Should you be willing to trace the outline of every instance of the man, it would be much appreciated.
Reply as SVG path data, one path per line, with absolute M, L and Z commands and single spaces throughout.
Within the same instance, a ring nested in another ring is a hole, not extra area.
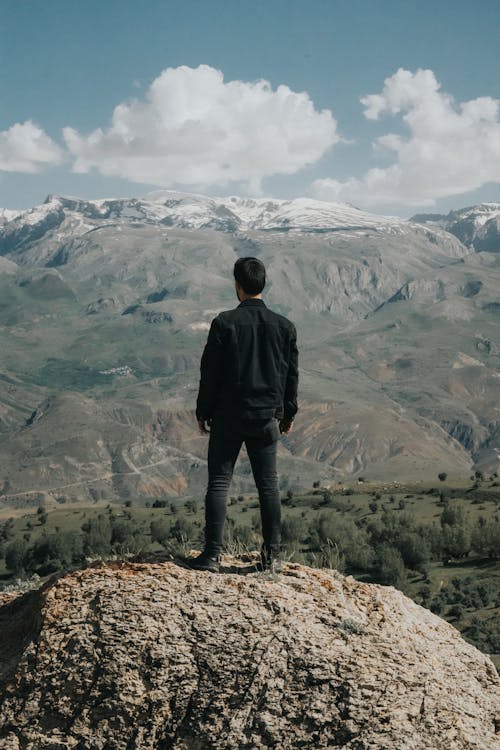
M 221 553 L 227 494 L 236 460 L 244 441 L 259 495 L 263 538 L 261 557 L 263 569 L 277 571 L 281 568 L 280 553 L 281 507 L 276 464 L 278 434 L 289 434 L 297 410 L 298 356 L 295 326 L 286 318 L 268 309 L 261 296 L 267 276 L 263 263 L 255 257 L 244 257 L 236 261 L 234 268 L 235 290 L 240 304 L 233 310 L 222 312 L 212 321 L 200 368 L 201 373 L 196 411 L 200 432 L 209 433 L 208 462 L 208 484 L 205 501 L 205 545 L 201 554 L 188 561 L 192 568 L 217 572 Z

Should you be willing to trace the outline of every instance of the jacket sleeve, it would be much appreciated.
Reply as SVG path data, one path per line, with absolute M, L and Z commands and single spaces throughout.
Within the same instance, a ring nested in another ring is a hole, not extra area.
M 295 326 L 293 328 L 290 341 L 288 370 L 285 387 L 284 398 L 284 420 L 292 421 L 298 409 L 297 399 L 298 383 L 298 360 L 297 337 Z
M 221 325 L 219 320 L 216 316 L 212 321 L 206 344 L 201 358 L 200 369 L 200 377 L 199 388 L 196 407 L 196 416 L 198 420 L 205 420 L 211 417 L 217 398 L 221 384 L 223 371 L 223 353 L 224 347 L 223 342 Z

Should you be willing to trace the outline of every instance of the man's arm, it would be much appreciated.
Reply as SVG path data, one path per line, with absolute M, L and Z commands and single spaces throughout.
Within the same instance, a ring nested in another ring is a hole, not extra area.
M 223 344 L 221 327 L 218 318 L 214 318 L 212 321 L 206 344 L 201 358 L 200 369 L 200 380 L 196 408 L 196 416 L 201 430 L 205 432 L 204 423 L 211 419 L 212 415 L 222 378 L 223 350 Z
M 298 385 L 298 361 L 297 336 L 295 327 L 293 327 L 292 335 L 290 340 L 288 369 L 284 395 L 284 415 L 280 425 L 280 432 L 285 433 L 290 431 L 293 421 L 298 409 L 297 399 Z

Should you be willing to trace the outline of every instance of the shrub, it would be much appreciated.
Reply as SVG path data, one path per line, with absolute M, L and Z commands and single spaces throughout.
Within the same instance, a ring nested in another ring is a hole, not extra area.
M 41 575 L 46 575 L 60 570 L 64 567 L 74 563 L 81 563 L 83 559 L 83 539 L 80 534 L 73 532 L 62 532 L 49 534 L 43 533 L 30 548 L 25 548 L 22 563 L 23 569 L 28 572 L 36 571 Z
M 183 517 L 178 517 L 171 528 L 171 535 L 177 542 L 184 542 L 193 540 L 197 535 L 197 530 L 195 524 Z
M 284 543 L 303 540 L 304 532 L 304 525 L 302 520 L 300 517 L 287 515 L 282 519 L 281 532 L 282 539 Z
M 112 533 L 110 519 L 103 514 L 99 514 L 97 517 L 89 518 L 81 527 L 84 533 L 84 538 L 83 542 L 84 552 L 89 555 L 106 555 L 110 553 L 111 547 L 111 539 Z
M 157 542 L 163 545 L 167 542 L 171 534 L 171 530 L 170 525 L 165 519 L 159 519 L 153 520 L 150 524 L 150 528 L 151 538 L 153 542 Z
M 384 585 L 402 586 L 406 580 L 406 571 L 401 553 L 395 548 L 387 544 L 383 544 L 377 551 L 375 570 L 378 580 Z
M 465 610 L 464 607 L 459 604 L 455 604 L 455 605 L 451 607 L 448 611 L 447 616 L 452 618 L 459 619 L 463 616 Z
M 347 565 L 352 568 L 364 570 L 369 570 L 373 561 L 373 551 L 370 546 L 367 530 L 358 527 L 353 519 L 346 517 L 340 517 L 331 511 L 324 511 L 309 525 L 309 540 L 312 547 L 319 550 L 326 544 L 330 543 L 336 545 L 344 557 Z

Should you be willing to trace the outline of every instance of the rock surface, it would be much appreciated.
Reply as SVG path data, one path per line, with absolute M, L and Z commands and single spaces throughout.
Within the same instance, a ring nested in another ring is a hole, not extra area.
M 280 576 L 257 573 L 250 559 L 225 558 L 222 575 L 191 571 L 174 562 L 101 564 L 48 582 L 40 590 L 19 595 L 4 595 L 0 615 L 0 746 L 1 750 L 134 749 L 334 748 L 357 750 L 494 750 L 500 746 L 498 707 L 499 679 L 490 659 L 463 641 L 458 631 L 393 588 L 364 584 L 328 571 L 287 564 Z

